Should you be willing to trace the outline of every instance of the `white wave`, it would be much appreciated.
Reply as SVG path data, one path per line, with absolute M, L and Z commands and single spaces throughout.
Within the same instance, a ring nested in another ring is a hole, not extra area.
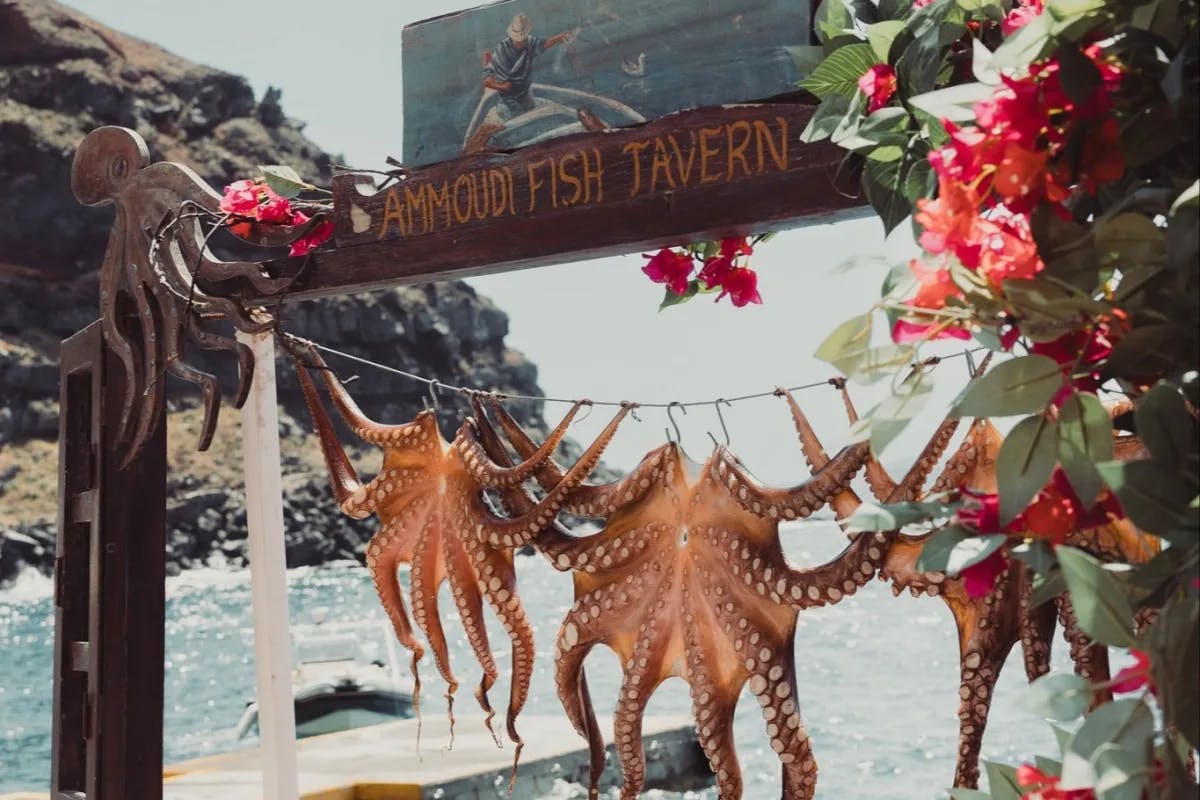
M 0 591 L 0 600 L 7 602 L 21 603 L 42 600 L 52 596 L 54 586 L 52 577 L 45 575 L 28 565 L 22 565 L 15 580 L 6 588 Z

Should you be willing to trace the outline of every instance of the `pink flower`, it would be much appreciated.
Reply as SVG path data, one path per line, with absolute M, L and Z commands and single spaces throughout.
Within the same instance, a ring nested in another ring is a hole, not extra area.
M 869 68 L 858 80 L 857 86 L 868 99 L 867 113 L 871 113 L 885 106 L 895 94 L 897 87 L 897 78 L 894 68 L 886 64 L 878 64 Z
M 1009 36 L 1042 14 L 1044 9 L 1043 0 L 1017 0 L 1012 9 L 1001 23 L 1001 29 L 1004 36 Z
M 290 256 L 304 256 L 331 238 L 334 232 L 334 224 L 328 220 L 323 220 L 304 236 L 292 243 L 289 253 Z M 300 226 L 309 222 L 310 218 L 302 212 L 297 211 L 293 213 L 290 224 L 294 226 Z
M 643 255 L 650 261 L 641 269 L 653 282 L 666 284 L 670 290 L 676 294 L 683 294 L 687 292 L 689 282 L 694 266 L 691 256 L 668 248 L 665 248 L 653 256 Z
M 224 194 L 220 202 L 220 209 L 229 214 L 256 218 L 259 204 L 259 187 L 253 180 L 241 180 L 226 186 Z
M 1007 569 L 1008 563 L 1003 551 L 998 549 L 983 560 L 961 571 L 960 577 L 963 581 L 964 588 L 970 598 L 975 599 L 981 599 L 990 593 L 993 588 L 997 578 Z
M 725 276 L 721 284 L 722 291 L 717 300 L 729 295 L 734 306 L 741 307 L 751 303 L 756 304 L 762 304 L 762 299 L 757 289 L 757 275 L 752 269 L 741 267 L 730 270 Z
M 722 286 L 727 276 L 734 268 L 734 261 L 732 257 L 724 253 L 707 259 L 697 278 L 704 283 L 707 288 L 714 288 Z
M 1114 693 L 1129 693 L 1148 687 L 1152 693 L 1157 694 L 1151 675 L 1151 661 L 1147 654 L 1137 649 L 1131 649 L 1130 653 L 1135 659 L 1135 665 L 1121 670 L 1115 677 L 1111 686 Z
M 261 189 L 263 200 L 257 210 L 257 217 L 261 222 L 277 224 L 290 224 L 293 213 L 289 200 L 277 194 L 268 187 L 264 186 Z
M 959 523 L 981 534 L 991 534 L 1001 532 L 999 520 L 999 496 L 995 493 L 983 493 L 964 488 L 963 493 L 969 502 L 957 512 L 956 517 Z
M 952 326 L 942 328 L 934 333 L 930 333 L 938 327 L 935 323 L 925 324 L 914 323 L 903 319 L 898 319 L 894 325 L 891 332 L 893 343 L 902 344 L 929 339 L 937 339 L 952 338 L 966 340 L 971 339 L 971 333 L 964 329 Z

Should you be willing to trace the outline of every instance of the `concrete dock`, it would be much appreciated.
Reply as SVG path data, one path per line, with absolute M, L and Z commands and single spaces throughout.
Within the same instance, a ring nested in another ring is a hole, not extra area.
M 500 750 L 482 724 L 482 717 L 463 715 L 457 719 L 453 749 L 449 750 L 449 721 L 442 715 L 427 715 L 422 724 L 420 754 L 416 752 L 417 721 L 408 720 L 304 739 L 298 742 L 299 786 L 302 800 L 505 800 L 530 800 L 548 795 L 557 780 L 587 785 L 588 765 L 585 743 L 563 716 L 522 716 L 517 723 L 525 744 L 513 793 L 507 794 L 514 748 L 508 741 Z M 252 749 L 191 760 L 164 769 L 164 800 L 262 800 L 258 750 Z M 648 787 L 681 791 L 708 786 L 712 779 L 689 717 L 647 717 L 644 726 Z M 621 780 L 611 743 L 602 787 L 616 785 Z M 601 730 L 611 739 L 611 719 L 600 718 Z M 496 716 L 497 730 L 503 732 L 503 716 Z

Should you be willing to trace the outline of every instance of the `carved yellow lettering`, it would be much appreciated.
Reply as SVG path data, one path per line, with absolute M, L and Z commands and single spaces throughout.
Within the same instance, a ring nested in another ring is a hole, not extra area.
M 656 137 L 654 141 L 654 148 L 651 167 L 651 178 L 650 193 L 655 193 L 660 169 L 672 189 L 677 188 L 671 172 L 671 166 L 670 157 L 666 145 L 660 137 Z
M 424 184 L 415 191 L 410 184 L 406 183 L 404 189 L 406 213 L 409 232 L 414 231 L 413 214 L 414 208 L 420 216 L 423 226 L 422 233 L 428 233 L 432 226 L 432 214 L 425 202 Z
M 493 169 L 488 171 L 488 181 L 491 213 L 491 217 L 498 217 L 504 214 L 509 201 L 508 194 L 508 184 L 504 173 L 499 170 Z
M 592 187 L 595 186 L 595 203 L 603 202 L 603 163 L 600 148 L 593 148 L 594 161 L 589 159 L 586 152 L 583 153 L 583 173 L 582 178 L 585 190 L 583 202 L 588 203 L 592 202 Z
M 488 189 L 487 172 L 481 172 L 470 174 L 472 204 L 474 217 L 479 220 L 485 219 L 490 214 L 490 197 Z
M 537 195 L 537 190 L 546 184 L 544 181 L 537 178 L 536 173 L 538 167 L 548 163 L 544 161 L 532 162 L 527 166 L 528 174 L 528 180 L 530 199 L 528 212 L 532 212 L 536 209 Z
M 780 130 L 779 146 L 776 148 L 772 133 L 767 123 L 761 120 L 755 120 L 754 124 L 757 146 L 757 166 L 760 173 L 765 170 L 765 150 L 769 150 L 771 159 L 780 171 L 786 171 L 788 167 L 788 158 L 787 119 L 783 117 L 776 117 Z
M 690 138 L 690 146 L 688 152 L 688 157 L 685 165 L 680 146 L 674 134 L 669 134 L 668 137 L 674 151 L 678 174 L 681 185 L 686 186 L 689 184 L 696 157 L 696 132 L 689 132 Z
M 573 205 L 579 201 L 583 194 L 583 186 L 581 181 L 569 171 L 568 164 L 580 159 L 581 153 L 568 153 L 561 158 L 558 163 L 559 179 L 565 186 L 574 188 L 574 194 L 570 197 L 563 200 L 564 204 L 568 205 Z
M 505 167 L 504 170 L 508 187 L 508 206 L 507 213 L 510 215 L 515 215 L 515 180 L 513 172 L 510 167 Z
M 394 221 L 399 229 L 400 235 L 405 236 L 408 232 L 404 223 L 404 205 L 397 190 L 393 188 L 387 192 L 385 200 L 385 208 L 379 238 L 384 239 L 388 232 L 390 224 Z
M 720 126 L 713 128 L 701 128 L 699 136 L 700 154 L 701 158 L 700 171 L 700 183 L 714 182 L 719 180 L 719 175 L 709 174 L 709 159 L 719 154 L 719 148 L 709 148 L 708 139 L 719 136 L 724 132 Z
M 630 197 L 634 197 L 639 194 L 641 187 L 641 152 L 651 144 L 648 142 L 632 142 L 625 145 L 622 152 L 626 154 L 631 154 L 633 158 L 633 184 L 630 193 Z
M 429 218 L 431 222 L 430 229 L 433 228 L 433 218 L 439 209 L 444 213 L 443 227 L 448 229 L 451 225 L 452 204 L 451 202 L 449 181 L 445 180 L 438 191 L 432 184 L 425 184 L 422 188 L 428 207 Z
M 452 200 L 455 222 L 459 224 L 463 224 L 469 221 L 472 213 L 472 195 L 470 179 L 468 174 L 462 174 L 455 180 Z M 464 187 L 466 190 L 466 208 L 464 212 L 459 198 L 462 197 Z
M 735 160 L 741 162 L 744 173 L 749 176 L 751 172 L 745 153 L 753 138 L 752 130 L 749 122 L 740 120 L 727 125 L 728 149 L 727 157 L 728 161 L 727 180 L 733 180 L 735 172 Z M 735 143 L 735 134 L 738 130 L 744 134 L 740 142 Z

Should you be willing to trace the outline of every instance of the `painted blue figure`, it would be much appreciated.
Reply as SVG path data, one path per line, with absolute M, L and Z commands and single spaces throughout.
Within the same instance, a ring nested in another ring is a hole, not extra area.
M 505 121 L 535 109 L 535 100 L 531 88 L 533 77 L 533 61 L 547 50 L 559 44 L 570 44 L 578 33 L 579 27 L 544 39 L 534 35 L 532 22 L 526 13 L 520 12 L 514 16 L 507 30 L 507 38 L 500 43 L 485 64 L 483 71 L 483 84 L 485 88 L 496 91 L 499 96 L 497 111 L 501 119 Z

